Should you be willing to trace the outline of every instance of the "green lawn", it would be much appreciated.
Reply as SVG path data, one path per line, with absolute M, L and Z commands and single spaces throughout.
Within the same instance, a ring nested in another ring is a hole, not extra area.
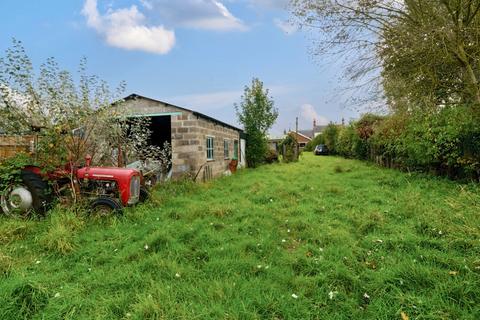
M 298 163 L 266 166 L 202 185 L 175 183 L 155 191 L 154 202 L 127 211 L 122 219 L 94 220 L 56 211 L 45 221 L 15 221 L 0 218 L 0 319 L 359 319 L 426 319 L 480 319 L 480 188 L 472 184 L 467 185 L 421 175 L 411 175 L 354 161 L 331 157 L 314 157 L 308 154 Z

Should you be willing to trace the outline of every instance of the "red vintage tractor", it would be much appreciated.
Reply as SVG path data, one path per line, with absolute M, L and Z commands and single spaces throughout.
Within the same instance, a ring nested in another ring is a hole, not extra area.
M 75 168 L 70 165 L 57 169 L 52 172 L 44 173 L 39 167 L 29 166 L 22 169 L 19 181 L 10 183 L 6 189 L 1 193 L 0 200 L 1 209 L 6 215 L 27 217 L 32 212 L 42 215 L 46 213 L 52 204 L 55 195 L 61 196 L 66 193 L 74 194 L 89 201 L 92 210 L 103 215 L 112 212 L 119 212 L 123 207 L 136 204 L 140 200 L 142 188 L 141 173 L 137 170 L 133 169 L 110 167 L 90 167 L 91 158 L 87 155 L 85 167 Z

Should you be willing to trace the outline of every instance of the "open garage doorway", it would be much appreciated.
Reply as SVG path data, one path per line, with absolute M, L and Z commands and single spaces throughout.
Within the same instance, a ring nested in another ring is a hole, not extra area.
M 151 134 L 149 143 L 152 145 L 162 148 L 167 141 L 171 147 L 171 116 L 150 116 L 150 128 Z
M 132 116 L 129 120 L 131 125 L 141 125 L 138 128 L 148 129 L 145 127 L 148 126 L 149 135 L 148 140 L 141 144 L 141 150 L 146 150 L 143 152 L 138 150 L 136 159 L 131 158 L 126 167 L 139 170 L 143 176 L 145 185 L 152 186 L 162 181 L 170 179 L 172 172 L 172 155 L 171 114 L 148 114 L 146 115 L 138 115 Z M 135 139 L 131 130 L 129 135 L 130 139 Z M 138 122 L 135 122 L 135 119 L 142 119 Z

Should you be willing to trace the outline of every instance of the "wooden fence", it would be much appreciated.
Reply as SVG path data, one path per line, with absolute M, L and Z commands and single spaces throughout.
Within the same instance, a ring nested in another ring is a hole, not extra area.
M 20 152 L 33 152 L 35 146 L 38 138 L 37 136 L 33 135 L 12 136 L 0 135 L 0 161 L 12 156 Z

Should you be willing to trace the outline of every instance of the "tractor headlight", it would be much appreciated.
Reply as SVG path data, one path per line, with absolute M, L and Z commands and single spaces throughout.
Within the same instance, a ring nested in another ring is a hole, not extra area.
M 129 205 L 134 204 L 138 202 L 139 201 L 140 189 L 140 176 L 136 175 L 137 176 L 133 176 L 130 183 L 130 197 L 128 203 Z

